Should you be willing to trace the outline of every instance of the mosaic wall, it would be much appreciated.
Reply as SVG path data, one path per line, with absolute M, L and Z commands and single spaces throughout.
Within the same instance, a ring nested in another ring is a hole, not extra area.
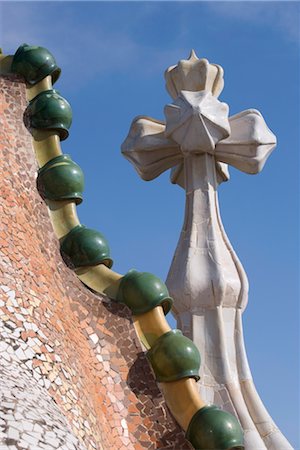
M 133 326 L 129 309 L 89 291 L 65 265 L 60 256 L 58 242 L 53 233 L 46 207 L 36 191 L 36 165 L 31 143 L 31 137 L 23 125 L 23 112 L 26 107 L 24 82 L 14 76 L 0 78 L 0 173 L 2 182 L 0 188 L 0 334 L 0 449 L 86 449 L 90 450 L 145 449 L 168 449 L 185 450 L 192 448 L 169 413 L 142 350 Z

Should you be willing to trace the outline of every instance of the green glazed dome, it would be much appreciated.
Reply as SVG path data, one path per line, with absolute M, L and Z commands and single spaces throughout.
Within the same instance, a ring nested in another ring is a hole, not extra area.
M 50 74 L 52 78 L 52 84 L 54 84 L 60 76 L 61 70 L 57 65 L 54 57 L 46 48 L 35 46 L 31 46 L 27 44 L 22 44 L 17 50 L 13 58 L 11 69 L 15 73 L 22 75 L 28 84 L 33 85 L 37 83 Z
M 158 382 L 164 382 L 175 381 L 187 377 L 193 377 L 197 381 L 200 379 L 199 374 L 200 365 L 201 361 L 199 351 L 193 342 L 182 334 L 181 330 L 171 330 L 158 338 L 155 342 L 151 349 L 147 352 L 147 356 L 150 361 Z
M 65 140 L 69 134 L 68 129 L 70 128 L 72 121 L 72 112 L 70 104 L 55 90 L 46 90 L 37 95 L 34 99 L 31 100 L 24 114 L 24 123 L 31 133 L 32 129 L 45 130 L 52 130 L 58 132 L 61 140 Z
M 196 450 L 240 450 L 244 449 L 243 438 L 243 431 L 237 419 L 232 415 L 225 411 L 218 409 L 215 405 L 202 407 L 192 418 L 186 433 L 186 438 L 189 440 Z
M 61 155 L 54 158 L 44 165 L 38 172 L 37 184 L 39 192 L 43 198 L 57 201 L 69 199 L 73 200 L 79 205 L 82 201 L 82 194 L 84 186 L 84 177 L 81 168 L 73 161 L 69 155 Z
M 169 293 L 165 284 L 157 277 L 151 273 L 143 272 L 139 272 L 133 269 L 132 269 L 122 278 L 117 295 L 117 300 L 127 305 L 132 311 L 133 315 L 137 315 L 145 313 L 160 305 L 162 306 L 165 314 L 169 312 L 172 306 L 173 301 L 171 297 L 169 297 Z
M 110 268 L 112 266 L 113 262 L 110 256 L 110 252 L 108 244 L 104 236 L 100 232 L 87 228 L 83 225 L 79 225 L 75 227 L 62 239 L 60 248 L 62 256 L 66 263 L 73 268 L 97 265 L 101 263 Z

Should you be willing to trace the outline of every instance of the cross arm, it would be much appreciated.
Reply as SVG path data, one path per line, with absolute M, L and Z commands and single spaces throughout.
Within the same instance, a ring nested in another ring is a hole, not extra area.
M 254 109 L 250 109 L 241 112 L 229 118 L 231 133 L 229 137 L 221 141 L 216 145 L 215 154 L 217 160 L 231 165 L 240 170 L 249 174 L 257 174 L 262 170 L 267 159 L 276 146 L 276 137 L 268 127 L 263 117 L 260 112 Z
M 132 163 L 141 178 L 147 181 L 151 180 L 157 177 L 165 171 L 178 164 L 181 160 L 181 154 L 179 145 L 171 139 L 165 137 L 165 123 L 146 116 L 138 116 L 132 122 L 129 133 L 121 148 L 123 156 Z
M 152 180 L 168 169 L 172 168 L 171 181 L 183 187 L 184 183 L 182 172 L 185 157 L 191 154 L 209 153 L 215 157 L 218 181 L 226 181 L 229 177 L 227 164 L 249 174 L 255 174 L 261 171 L 268 157 L 276 146 L 276 138 L 266 124 L 260 112 L 254 109 L 248 109 L 228 118 L 228 106 L 216 99 L 223 87 L 223 69 L 219 66 L 210 63 L 205 59 L 198 59 L 193 50 L 188 60 L 182 60 L 175 66 L 171 66 L 165 73 L 167 89 L 175 100 L 165 107 L 166 123 L 146 116 L 138 116 L 133 120 L 127 137 L 122 146 L 122 153 L 134 166 L 141 178 L 145 180 Z
M 231 132 L 229 137 L 220 141 L 216 145 L 213 153 L 215 157 L 219 182 L 229 180 L 227 163 L 244 172 L 251 174 L 260 173 L 268 157 L 276 145 L 276 137 L 267 126 L 261 114 L 256 109 L 249 109 L 229 118 Z M 132 122 L 128 136 L 122 145 L 122 153 L 134 166 L 140 177 L 147 181 L 155 178 L 168 169 L 172 168 L 171 181 L 183 186 L 184 182 L 182 173 L 183 163 L 183 155 L 179 144 L 172 139 L 166 136 L 164 123 L 146 116 L 138 116 Z

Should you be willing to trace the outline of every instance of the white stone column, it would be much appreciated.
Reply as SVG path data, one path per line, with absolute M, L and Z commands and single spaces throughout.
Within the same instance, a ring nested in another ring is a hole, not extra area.
M 174 308 L 179 327 L 195 342 L 199 349 L 202 358 L 199 387 L 202 398 L 209 403 L 213 403 L 238 416 L 245 433 L 245 448 L 262 449 L 266 448 L 251 418 L 240 389 L 235 348 L 235 322 L 241 288 L 241 280 L 234 261 L 223 238 L 223 231 L 221 227 L 217 201 L 217 175 L 214 155 L 204 154 L 193 154 L 184 158 L 186 204 L 184 224 L 167 279 L 167 285 L 174 300 Z
M 214 157 L 206 153 L 184 157 L 184 164 L 186 195 L 185 219 L 178 244 L 167 279 L 167 285 L 171 294 L 175 301 L 174 310 L 179 326 L 187 336 L 194 340 L 200 351 L 202 359 L 199 387 L 202 398 L 209 403 L 213 403 L 238 416 L 245 433 L 245 449 L 291 449 L 289 444 L 276 427 L 263 405 L 255 389 L 248 363 L 244 345 L 241 315 L 247 304 L 248 298 L 248 281 L 242 266 L 232 248 L 224 230 L 219 213 L 217 189 L 218 184 Z

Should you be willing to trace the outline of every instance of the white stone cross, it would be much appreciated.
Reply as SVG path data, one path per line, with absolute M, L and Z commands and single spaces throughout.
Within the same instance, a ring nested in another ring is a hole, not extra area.
M 165 106 L 166 123 L 144 116 L 139 116 L 133 120 L 128 136 L 122 146 L 122 153 L 134 166 L 143 180 L 152 180 L 166 170 L 171 169 L 171 181 L 180 185 L 186 192 L 185 218 L 181 234 L 167 279 L 167 285 L 174 302 L 174 312 L 179 326 L 198 346 L 202 360 L 201 379 L 199 383 L 201 395 L 208 403 L 212 402 L 237 415 L 245 432 L 245 450 L 259 450 L 263 449 L 286 450 L 293 449 L 276 426 L 263 405 L 253 383 L 244 345 L 241 315 L 248 301 L 248 282 L 246 274 L 227 237 L 220 218 L 217 194 L 217 188 L 220 183 L 229 179 L 228 164 L 246 173 L 255 174 L 261 171 L 268 157 L 276 145 L 276 138 L 267 126 L 261 114 L 256 109 L 250 109 L 230 117 L 228 105 L 217 99 L 224 86 L 222 68 L 196 56 L 193 50 L 187 60 L 181 60 L 178 64 L 167 69 L 165 75 L 167 89 L 174 101 Z

